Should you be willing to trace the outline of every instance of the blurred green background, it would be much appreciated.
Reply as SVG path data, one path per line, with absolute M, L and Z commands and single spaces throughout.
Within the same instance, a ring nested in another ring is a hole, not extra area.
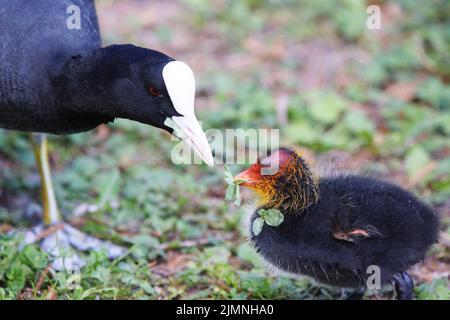
M 424 263 L 412 269 L 418 299 L 449 299 L 450 251 L 450 1 L 431 0 L 419 8 L 416 1 L 308 0 L 304 1 L 284 0 L 182 0 L 176 1 L 100 0 L 96 2 L 104 44 L 130 43 L 159 50 L 188 63 L 195 71 L 197 83 L 197 114 L 204 128 L 280 128 L 282 144 L 302 147 L 321 166 L 368 174 L 392 181 L 410 189 L 433 207 L 443 218 L 441 241 L 431 249 Z M 224 202 L 223 167 L 175 166 L 170 162 L 170 136 L 154 128 L 124 120 L 116 120 L 112 126 L 102 126 L 91 132 L 63 137 L 50 137 L 51 157 L 58 200 L 67 220 L 87 233 L 130 247 L 129 255 L 110 262 L 102 252 L 85 253 L 88 263 L 77 276 L 81 286 L 72 288 L 73 274 L 61 272 L 55 275 L 43 272 L 50 260 L 36 245 L 18 250 L 19 237 L 9 235 L 9 231 L 30 226 L 40 214 L 39 181 L 27 135 L 4 131 L 0 135 L 0 298 L 41 299 L 55 298 L 64 299 L 193 299 L 198 298 L 247 299 L 331 299 L 341 297 L 341 292 L 317 287 L 307 280 L 293 280 L 268 274 L 245 242 L 240 221 L 245 209 Z M 366 8 L 371 3 L 381 7 L 381 30 L 368 30 Z M 367 298 L 393 298 L 393 293 L 387 290 L 376 296 L 370 293 Z M 249 202 L 249 194 L 244 193 L 244 203 Z M 235 173 L 241 167 L 230 166 Z

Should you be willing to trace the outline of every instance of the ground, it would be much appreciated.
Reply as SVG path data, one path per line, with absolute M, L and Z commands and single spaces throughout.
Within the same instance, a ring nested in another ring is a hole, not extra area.
M 366 2 L 356 0 L 274 1 L 236 0 L 183 0 L 177 1 L 101 0 L 96 2 L 104 44 L 131 43 L 159 50 L 190 64 L 197 78 L 197 114 L 204 128 L 280 128 L 281 144 L 300 147 L 316 163 L 318 170 L 326 169 L 365 173 L 397 183 L 411 190 L 442 216 L 441 241 L 431 249 L 424 262 L 410 270 L 417 284 L 415 292 L 418 299 L 449 299 L 450 251 L 450 119 L 449 2 L 437 0 L 418 11 L 409 1 L 377 1 L 382 13 L 382 30 L 367 30 Z M 243 193 L 243 207 L 224 202 L 223 167 L 173 165 L 170 159 L 173 143 L 169 135 L 154 128 L 124 120 L 117 120 L 112 125 L 99 127 L 91 132 L 63 137 L 50 136 L 51 158 L 58 199 L 66 220 L 90 234 L 130 248 L 126 254 L 111 262 L 101 251 L 85 254 L 88 264 L 77 273 L 51 271 L 49 257 L 35 245 L 20 247 L 21 239 L 16 231 L 32 226 L 40 215 L 39 182 L 27 136 L 21 133 L 1 131 L 0 139 L 0 298 L 11 299 L 219 299 L 331 299 L 341 297 L 341 292 L 319 287 L 307 280 L 293 280 L 269 274 L 245 242 L 240 221 L 251 196 Z M 377 294 L 368 294 L 367 299 L 393 298 L 393 293 L 387 290 Z M 245 166 L 233 165 L 230 170 L 237 172 Z

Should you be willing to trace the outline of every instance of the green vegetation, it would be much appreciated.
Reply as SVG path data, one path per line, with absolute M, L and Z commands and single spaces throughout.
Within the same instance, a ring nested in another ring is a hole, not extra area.
M 161 17 L 155 15 L 165 4 L 157 2 L 144 8 L 141 1 L 103 1 L 96 4 L 105 42 L 131 42 L 165 51 L 193 65 L 198 83 L 197 114 L 204 128 L 279 128 L 283 144 L 303 147 L 319 159 L 337 159 L 339 167 L 385 178 L 410 188 L 443 216 L 443 242 L 433 247 L 423 266 L 413 270 L 418 299 L 449 299 L 450 175 L 450 18 L 450 3 L 445 0 L 431 1 L 419 10 L 408 1 L 381 1 L 382 31 L 366 30 L 366 2 L 357 0 L 273 1 L 237 0 L 224 1 L 186 0 L 169 4 Z M 34 244 L 21 247 L 20 229 L 32 226 L 30 220 L 39 210 L 39 181 L 26 134 L 3 131 L 0 136 L 0 299 L 170 299 L 174 298 L 193 299 L 330 299 L 342 297 L 342 293 L 318 287 L 307 280 L 294 280 L 269 274 L 245 242 L 241 222 L 245 209 L 224 201 L 226 187 L 221 166 L 175 166 L 170 162 L 171 137 L 155 128 L 117 119 L 111 127 L 101 127 L 91 132 L 63 137 L 50 137 L 51 154 L 58 201 L 67 220 L 87 233 L 129 247 L 129 253 L 111 262 L 103 252 L 84 253 L 87 263 L 79 273 L 49 271 L 50 258 Z M 390 299 L 394 294 L 388 290 L 381 295 Z M 249 201 L 248 194 L 242 192 L 243 204 Z M 233 173 L 241 168 L 231 166 Z

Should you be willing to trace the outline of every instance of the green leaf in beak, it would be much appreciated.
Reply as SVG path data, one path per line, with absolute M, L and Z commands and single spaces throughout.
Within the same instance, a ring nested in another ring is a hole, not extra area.
M 234 201 L 235 206 L 239 206 L 241 204 L 240 193 L 239 184 L 243 182 L 237 181 L 236 182 L 233 176 L 233 175 L 229 169 L 225 164 L 224 169 L 224 175 L 225 175 L 224 179 L 228 186 L 226 190 L 226 192 L 225 199 L 230 202 Z

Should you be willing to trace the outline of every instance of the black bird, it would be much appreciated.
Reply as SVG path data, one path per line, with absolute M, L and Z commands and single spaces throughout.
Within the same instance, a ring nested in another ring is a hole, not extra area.
M 0 19 L 2 26 L 0 33 L 0 128 L 38 133 L 32 139 L 42 183 L 43 213 L 44 222 L 48 225 L 61 222 L 52 185 L 47 154 L 47 142 L 44 134 L 70 134 L 90 130 L 101 124 L 111 122 L 116 118 L 123 118 L 137 121 L 173 132 L 173 122 L 185 140 L 200 157 L 209 165 L 213 164 L 212 154 L 207 140 L 194 113 L 195 82 L 193 73 L 189 66 L 160 52 L 127 44 L 110 46 L 102 48 L 95 7 L 92 0 L 41 0 L 37 1 L 17 0 L 4 0 L 0 8 Z M 168 125 L 167 119 L 171 120 L 172 125 Z
M 245 219 L 249 227 L 248 236 L 251 243 L 262 258 L 273 268 L 291 276 L 306 275 L 323 284 L 336 287 L 356 289 L 352 298 L 362 298 L 367 287 L 374 289 L 393 281 L 399 299 L 411 299 L 414 284 L 407 272 L 408 268 L 423 259 L 428 248 L 437 241 L 439 225 L 439 220 L 432 210 L 407 191 L 393 184 L 367 177 L 354 175 L 318 178 L 314 176 L 305 160 L 291 149 L 281 148 L 234 178 L 260 196 L 260 206 Z M 284 216 L 283 222 L 276 227 L 264 224 L 260 233 L 255 235 L 251 226 L 258 216 L 259 209 L 278 209 Z M 263 170 L 269 170 L 267 174 L 262 174 Z

